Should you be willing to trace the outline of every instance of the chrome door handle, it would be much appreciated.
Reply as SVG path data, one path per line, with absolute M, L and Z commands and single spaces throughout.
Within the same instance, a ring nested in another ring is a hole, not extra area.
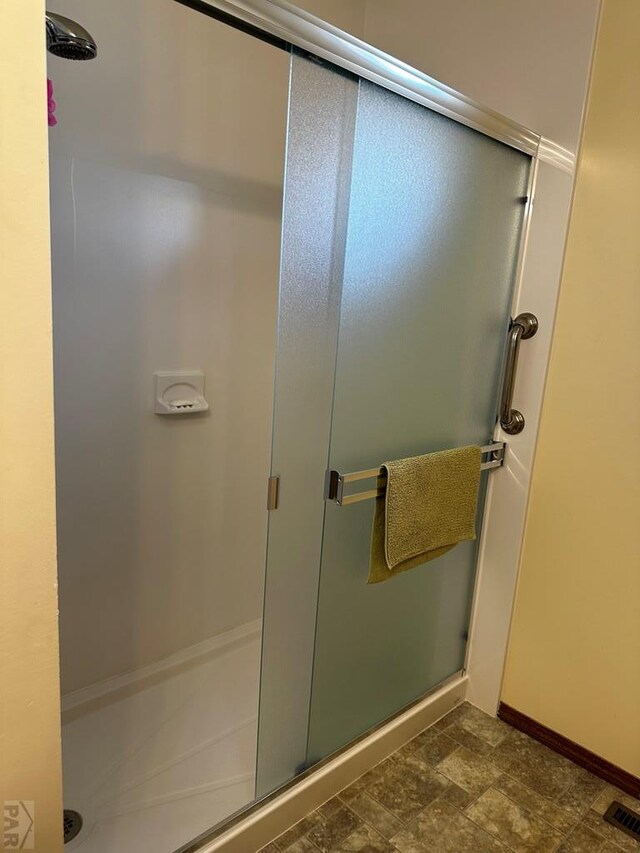
M 510 324 L 506 362 L 502 390 L 500 408 L 500 426 L 507 433 L 511 435 L 519 434 L 525 428 L 525 419 L 521 412 L 512 408 L 512 404 L 520 345 L 521 340 L 533 337 L 538 329 L 538 321 L 536 315 L 526 312 L 517 316 Z

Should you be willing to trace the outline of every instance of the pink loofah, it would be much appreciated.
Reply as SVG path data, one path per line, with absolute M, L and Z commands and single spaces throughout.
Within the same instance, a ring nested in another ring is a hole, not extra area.
M 56 103 L 53 98 L 53 85 L 51 80 L 47 78 L 47 90 L 48 112 L 48 126 L 52 127 L 58 124 L 57 119 L 55 115 Z

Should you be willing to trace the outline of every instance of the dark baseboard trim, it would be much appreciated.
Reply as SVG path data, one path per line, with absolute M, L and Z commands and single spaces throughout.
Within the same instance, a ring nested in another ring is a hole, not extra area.
M 501 702 L 499 706 L 497 716 L 506 723 L 519 730 L 607 782 L 634 797 L 640 799 L 640 778 L 637 777 L 551 729 L 506 704 Z

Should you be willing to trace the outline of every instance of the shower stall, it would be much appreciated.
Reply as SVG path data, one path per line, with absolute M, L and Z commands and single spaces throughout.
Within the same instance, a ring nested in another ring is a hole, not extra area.
M 285 3 L 146 0 L 116 4 L 95 0 L 58 0 L 59 12 L 86 25 L 98 47 L 95 62 L 75 63 L 53 55 L 48 66 L 58 107 L 50 144 L 57 476 L 66 847 L 86 853 L 170 853 L 340 750 L 465 669 L 479 539 L 375 587 L 366 583 L 374 500 L 355 492 L 349 473 L 378 468 L 385 461 L 473 443 L 489 446 L 476 523 L 480 535 L 487 482 L 505 449 L 495 433 L 513 297 L 528 220 L 537 136 L 469 103 L 465 119 L 453 97 L 421 76 L 336 31 L 323 29 L 352 49 L 351 60 L 333 61 L 325 48 L 287 37 L 282 18 L 268 26 L 255 9 L 291 16 L 311 32 L 318 22 Z

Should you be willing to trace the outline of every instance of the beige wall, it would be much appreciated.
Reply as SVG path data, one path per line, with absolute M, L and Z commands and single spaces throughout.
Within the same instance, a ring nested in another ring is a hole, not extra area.
M 480 0 L 366 0 L 365 39 L 474 99 L 574 151 L 578 140 L 599 0 Z
M 577 147 L 600 0 L 508 0 L 485 0 L 473 3 L 466 0 L 298 0 L 297 5 L 397 57 L 487 106 L 531 128 L 572 151 Z
M 360 38 L 364 38 L 364 27 L 365 11 L 368 0 L 299 0 L 295 5 L 347 32 Z
M 502 700 L 630 772 L 640 775 L 640 418 L 640 169 L 640 4 L 635 0 L 606 0 L 598 41 L 551 362 L 538 446 L 516 606 Z
M 0 56 L 0 568 L 3 612 L 0 624 L 0 799 L 35 800 L 36 850 L 51 853 L 62 849 L 61 829 L 54 495 L 50 290 L 45 69 L 43 47 L 43 3 L 38 0 L 4 0 L 3 18 L 20 37 L 5 39 Z

